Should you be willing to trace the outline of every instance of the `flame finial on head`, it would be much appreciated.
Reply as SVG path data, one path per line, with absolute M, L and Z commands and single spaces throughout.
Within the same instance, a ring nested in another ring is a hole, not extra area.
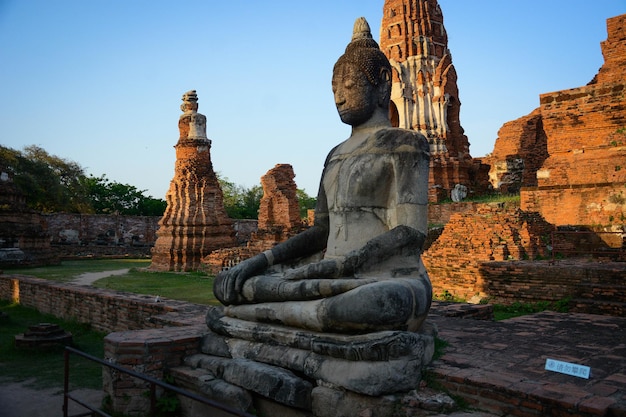
M 355 20 L 351 41 L 347 46 L 345 52 L 336 63 L 335 67 L 348 63 L 356 65 L 365 75 L 372 85 L 378 85 L 381 81 L 381 70 L 384 69 L 391 73 L 391 67 L 387 58 L 380 49 L 378 43 L 373 39 L 369 25 L 364 17 L 360 17 Z
M 352 41 L 359 39 L 372 39 L 371 29 L 367 21 L 364 17 L 360 17 L 355 20 L 353 30 Z

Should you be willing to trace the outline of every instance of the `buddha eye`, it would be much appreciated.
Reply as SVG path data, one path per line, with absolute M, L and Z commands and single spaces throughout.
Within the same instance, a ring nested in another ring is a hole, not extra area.
M 350 89 L 350 88 L 354 87 L 355 84 L 353 80 L 351 79 L 347 79 L 344 84 L 344 88 Z

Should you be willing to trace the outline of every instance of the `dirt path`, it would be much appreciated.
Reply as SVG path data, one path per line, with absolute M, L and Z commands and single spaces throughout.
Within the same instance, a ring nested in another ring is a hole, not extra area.
M 93 272 L 84 273 L 76 277 L 72 282 L 79 285 L 90 285 L 97 280 L 111 276 L 123 275 L 129 272 L 128 268 L 124 269 L 114 270 L 109 271 Z

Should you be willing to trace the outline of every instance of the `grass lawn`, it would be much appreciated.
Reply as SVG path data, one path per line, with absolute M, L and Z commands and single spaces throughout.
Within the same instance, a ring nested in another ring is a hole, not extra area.
M 148 267 L 151 262 L 149 259 L 89 259 L 85 260 L 81 260 L 63 261 L 60 265 L 4 269 L 4 274 L 14 274 L 31 275 L 40 278 L 53 280 L 63 282 L 67 282 L 86 272 L 97 272 L 117 270 L 129 268 L 137 268 Z
M 569 311 L 569 298 L 554 302 L 542 301 L 543 302 L 527 303 L 515 302 L 509 305 L 494 304 L 494 317 L 497 321 L 536 313 L 548 310 L 549 311 L 561 312 L 565 313 Z
M 213 292 L 213 277 L 202 273 L 194 272 L 184 273 L 162 272 L 152 272 L 139 269 L 132 269 L 125 275 L 107 277 L 94 282 L 93 287 L 113 289 L 116 290 L 179 300 L 198 304 L 213 305 L 220 304 L 215 298 Z
M 105 278 L 95 281 L 92 285 L 99 288 L 105 288 L 134 293 L 168 298 L 200 304 L 220 304 L 215 298 L 212 291 L 213 277 L 203 273 L 195 272 L 184 273 L 180 272 L 153 272 L 145 270 L 152 262 L 148 259 L 92 259 L 90 260 L 83 260 L 63 261 L 60 265 L 40 267 L 4 269 L 5 274 L 14 274 L 31 275 L 39 278 L 63 282 L 69 282 L 84 273 L 110 271 L 125 269 L 129 269 L 128 273 Z
M 73 334 L 73 347 L 99 358 L 103 357 L 103 339 L 105 334 L 91 330 L 89 325 L 63 321 L 53 316 L 40 313 L 33 309 L 28 308 L 6 301 L 0 300 L 0 312 L 6 313 L 8 317 L 0 318 L 0 377 L 17 382 L 27 382 L 28 386 L 35 388 L 46 388 L 57 387 L 62 390 L 64 378 L 64 352 L 63 347 L 54 348 L 46 350 L 19 349 L 14 346 L 14 336 L 23 333 L 27 330 L 29 326 L 41 323 L 52 323 L 59 324 L 63 329 Z M 100 365 L 85 360 L 73 354 L 70 363 L 70 388 L 102 389 L 102 369 Z

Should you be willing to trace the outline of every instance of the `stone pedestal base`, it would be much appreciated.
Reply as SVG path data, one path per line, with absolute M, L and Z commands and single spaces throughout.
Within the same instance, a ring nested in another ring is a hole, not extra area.
M 281 326 L 249 322 L 222 316 L 219 307 L 208 312 L 207 323 L 212 332 L 203 337 L 201 353 L 185 357 L 185 366 L 174 369 L 172 374 L 177 382 L 189 389 L 216 400 L 228 398 L 236 402 L 231 406 L 243 410 L 254 410 L 260 415 L 276 415 L 277 411 L 282 416 L 313 416 L 317 417 L 358 416 L 370 409 L 367 415 L 391 416 L 407 402 L 406 397 L 419 387 L 423 367 L 429 363 L 434 352 L 435 328 L 427 323 L 421 333 L 398 331 L 384 331 L 359 335 L 342 335 L 313 332 Z

